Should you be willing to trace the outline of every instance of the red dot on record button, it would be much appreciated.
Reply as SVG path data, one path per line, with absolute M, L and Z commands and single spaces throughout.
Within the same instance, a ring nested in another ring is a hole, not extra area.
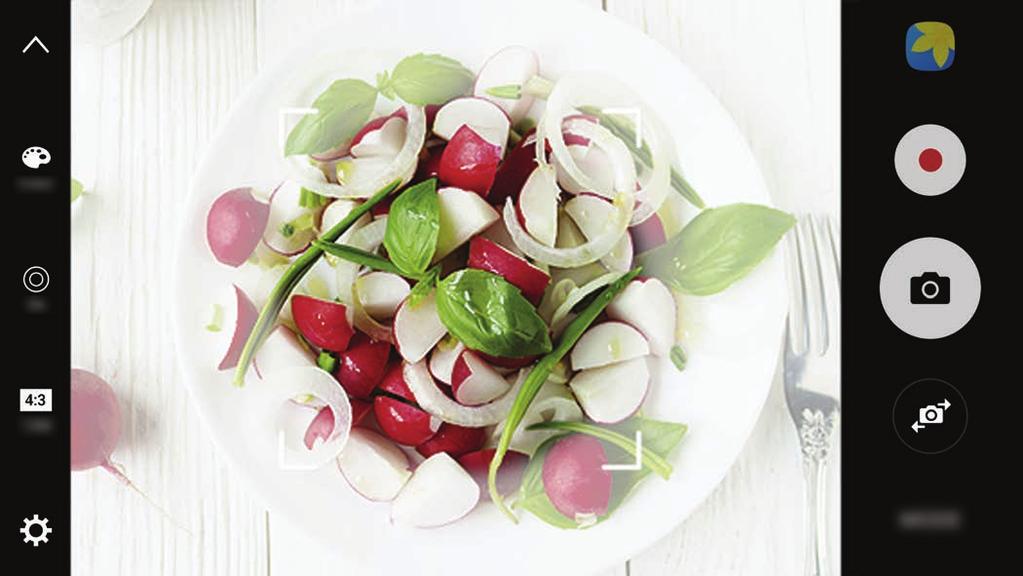
M 942 157 L 941 152 L 933 148 L 925 148 L 920 154 L 918 160 L 920 167 L 927 172 L 934 172 L 941 168 L 942 162 Z

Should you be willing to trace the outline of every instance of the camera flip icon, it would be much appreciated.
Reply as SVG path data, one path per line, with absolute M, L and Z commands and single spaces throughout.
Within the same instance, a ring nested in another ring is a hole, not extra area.
M 952 405 L 946 397 L 942 402 L 925 406 L 919 409 L 919 414 L 917 420 L 913 423 L 911 427 L 914 433 L 919 433 L 920 430 L 925 428 L 929 425 L 939 425 L 944 423 L 945 419 L 945 413 Z

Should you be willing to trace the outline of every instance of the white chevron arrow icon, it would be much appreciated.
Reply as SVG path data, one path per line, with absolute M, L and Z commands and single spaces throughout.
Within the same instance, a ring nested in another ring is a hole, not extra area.
M 47 55 L 50 51 L 45 45 L 39 38 L 38 36 L 34 36 L 25 46 L 22 51 L 22 53 L 26 53 L 34 44 L 38 44 L 38 45 Z

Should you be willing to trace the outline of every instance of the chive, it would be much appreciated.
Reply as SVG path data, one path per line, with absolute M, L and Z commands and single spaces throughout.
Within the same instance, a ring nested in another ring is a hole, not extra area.
M 593 302 L 584 310 L 566 327 L 558 344 L 552 351 L 539 360 L 526 377 L 511 408 L 494 455 L 490 464 L 488 476 L 488 487 L 492 499 L 502 512 L 514 521 L 518 521 L 514 514 L 508 509 L 496 485 L 497 473 L 510 444 L 513 435 L 520 424 L 527 410 L 554 367 L 571 349 L 586 330 L 595 320 L 617 294 L 623 290 L 628 283 L 640 273 L 642 267 L 636 267 L 607 286 Z
M 243 386 L 245 374 L 259 347 L 272 329 L 280 312 L 291 293 L 311 267 L 315 264 L 323 253 L 322 249 L 312 245 L 292 263 L 275 285 L 262 309 L 241 353 L 233 380 L 236 386 Z M 401 181 L 395 180 L 378 191 L 363 203 L 355 208 L 343 219 L 322 235 L 320 239 L 326 242 L 333 242 L 346 231 L 363 215 L 367 213 L 378 203 L 399 187 Z
M 330 242 L 325 242 L 321 240 L 315 240 L 312 245 L 330 255 L 373 269 L 405 276 L 394 264 L 387 259 L 367 251 L 347 245 Z
M 321 350 L 317 358 L 317 365 L 326 372 L 333 374 L 337 368 L 339 361 L 337 357 L 325 350 Z
M 214 304 L 213 315 L 209 324 L 205 327 L 207 331 L 214 332 L 221 332 L 224 316 L 224 308 L 219 304 Z
M 286 238 L 290 238 L 295 233 L 295 229 L 294 225 L 289 222 L 285 223 L 281 226 L 280 232 L 282 236 Z
M 527 430 L 555 430 L 582 433 L 603 440 L 620 448 L 635 458 L 636 454 L 636 445 L 634 440 L 610 429 L 583 422 L 550 421 L 537 423 L 528 427 Z M 666 460 L 649 448 L 642 447 L 642 465 L 665 479 L 669 479 L 674 468 Z
M 486 89 L 485 92 L 492 97 L 506 99 L 520 99 L 522 95 L 522 86 L 518 84 L 509 84 L 505 85 L 496 86 Z
M 687 363 L 687 356 L 680 345 L 674 345 L 671 349 L 669 357 L 679 372 L 683 371 Z

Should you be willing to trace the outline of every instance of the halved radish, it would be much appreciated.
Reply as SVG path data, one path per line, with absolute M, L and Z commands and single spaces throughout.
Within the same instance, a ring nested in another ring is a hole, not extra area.
M 583 370 L 607 365 L 644 356 L 650 353 L 649 346 L 643 335 L 634 328 L 622 322 L 605 322 L 589 328 L 578 341 L 573 349 L 570 357 L 573 370 Z
M 478 73 L 474 89 L 474 95 L 492 101 L 503 109 L 513 122 L 517 122 L 526 116 L 534 100 L 532 96 L 524 94 L 517 99 L 499 98 L 488 93 L 488 89 L 512 85 L 522 86 L 540 71 L 536 53 L 530 49 L 523 46 L 509 46 L 492 55 L 484 64 Z
M 493 205 L 500 206 L 509 197 L 516 201 L 524 184 L 537 166 L 535 147 L 536 138 L 534 132 L 530 132 L 514 147 L 510 150 L 497 170 L 488 198 Z
M 396 114 L 385 118 L 378 128 L 362 131 L 353 140 L 350 152 L 353 157 L 358 158 L 376 156 L 390 159 L 397 155 L 404 143 L 407 123 L 406 119 Z M 404 112 L 403 107 L 399 111 Z
M 486 440 L 486 432 L 484 428 L 469 428 L 447 423 L 443 423 L 438 431 L 433 437 L 415 448 L 418 453 L 427 458 L 439 452 L 444 452 L 455 458 L 481 448 Z
M 352 410 L 352 426 L 358 426 L 365 418 L 369 414 L 373 411 L 373 404 L 370 402 L 357 399 L 349 398 Z
M 507 393 L 511 386 L 502 375 L 482 360 L 473 352 L 466 350 L 460 355 L 453 368 L 451 385 L 454 398 L 463 405 L 474 406 L 485 404 Z
M 373 271 L 359 277 L 356 281 L 357 290 L 362 307 L 372 318 L 380 320 L 393 317 L 400 305 L 410 293 L 410 287 L 408 281 L 396 274 L 377 271 Z
M 400 361 L 396 361 L 389 366 L 383 378 L 378 386 L 379 390 L 405 400 L 410 403 L 416 404 L 416 399 L 408 387 L 404 379 L 403 372 L 403 363 Z
M 550 275 L 508 250 L 492 241 L 481 236 L 472 239 L 470 243 L 468 262 L 469 267 L 487 271 L 504 277 L 507 281 L 521 290 L 524 296 L 535 305 L 539 303 L 550 280 Z
M 527 356 L 514 358 L 494 356 L 478 350 L 474 350 L 473 352 L 488 363 L 494 366 L 510 369 L 517 369 L 529 366 L 537 360 L 538 356 Z
M 614 423 L 626 419 L 638 410 L 646 396 L 649 385 L 650 375 L 645 356 L 617 363 L 584 370 L 576 374 L 568 384 L 587 416 L 594 421 L 604 423 Z
M 501 108 L 492 102 L 481 98 L 471 97 L 462 97 L 450 101 L 439 109 L 434 120 L 433 129 L 434 134 L 450 141 L 462 126 L 466 125 L 485 140 L 499 147 L 503 156 L 510 128 L 509 118 Z
M 304 438 L 304 443 L 307 449 L 313 449 L 317 442 L 323 442 L 329 438 L 333 430 L 333 424 L 334 418 L 332 409 L 328 406 L 322 406 L 318 411 L 306 430 Z
M 445 187 L 438 191 L 440 211 L 440 226 L 434 262 L 438 262 L 475 235 L 483 231 L 499 219 L 499 213 L 477 194 L 454 187 Z
M 522 253 L 515 244 L 503 221 L 499 219 L 480 234 L 480 237 L 485 238 L 504 249 L 513 254 L 522 257 Z
M 400 444 L 411 446 L 416 446 L 430 439 L 437 432 L 442 422 L 418 407 L 388 396 L 375 396 L 374 401 L 374 413 L 378 424 L 383 432 L 391 439 Z
M 270 209 L 268 204 L 258 201 L 253 197 L 251 188 L 237 188 L 224 193 L 213 202 L 207 215 L 206 226 L 207 243 L 218 262 L 237 268 L 248 259 L 260 242 L 267 225 Z
M 450 385 L 452 381 L 452 374 L 455 363 L 466 346 L 450 335 L 438 342 L 431 354 L 429 364 L 429 369 L 434 378 L 446 384 Z
M 255 323 L 259 313 L 256 307 L 244 292 L 238 286 L 233 286 L 236 298 L 233 334 L 229 345 L 223 357 L 218 366 L 218 370 L 227 370 L 236 366 L 244 346 Z
M 353 147 L 361 143 L 366 136 L 371 133 L 379 130 L 390 120 L 396 118 L 407 121 L 408 115 L 404 107 L 399 107 L 391 113 L 383 116 L 379 116 L 368 121 L 356 134 L 352 139 L 350 145 Z
M 313 345 L 330 351 L 341 352 L 346 349 L 354 332 L 347 319 L 347 310 L 345 305 L 298 294 L 294 294 L 291 299 L 291 305 L 292 315 L 297 327 L 304 337 Z
M 367 399 L 381 381 L 386 371 L 391 348 L 389 343 L 366 339 L 362 342 L 356 343 L 340 354 L 337 377 L 342 386 L 351 397 Z
M 555 245 L 557 231 L 558 203 L 560 191 L 555 180 L 554 168 L 547 166 L 537 166 L 527 179 L 519 195 L 517 207 L 526 231 L 539 242 L 551 247 Z
M 632 281 L 608 306 L 606 310 L 609 318 L 628 323 L 640 331 L 646 338 L 654 355 L 659 356 L 667 356 L 673 346 L 676 327 L 676 311 L 675 302 L 670 290 L 659 280 L 654 278 L 640 278 Z
M 359 201 L 348 199 L 337 199 L 327 205 L 321 216 L 319 228 L 321 232 L 329 230 L 337 224 L 353 210 L 362 203 Z M 343 234 L 334 243 L 345 244 L 354 231 L 368 224 L 372 219 L 370 215 L 366 214 L 361 217 Z
M 630 233 L 632 238 L 634 249 L 637 255 L 664 244 L 666 241 L 666 234 L 662 221 L 656 212 L 639 224 L 630 227 Z
M 437 311 L 434 291 L 413 305 L 407 298 L 400 306 L 394 318 L 394 330 L 395 342 L 399 352 L 406 361 L 414 363 L 422 359 L 447 332 L 446 328 L 439 318 Z
M 566 133 L 565 140 L 569 153 L 581 171 L 592 180 L 595 185 L 593 190 L 588 189 L 577 182 L 561 167 L 556 158 L 554 162 L 557 167 L 557 181 L 565 191 L 573 194 L 588 193 L 598 194 L 602 191 L 612 190 L 614 183 L 614 174 L 612 162 L 606 153 L 598 146 L 590 145 L 588 141 L 572 134 Z
M 543 463 L 542 478 L 545 492 L 553 505 L 560 513 L 582 525 L 590 524 L 607 512 L 612 492 L 613 477 L 611 472 L 603 469 L 608 459 L 602 443 L 596 438 L 580 434 L 574 434 L 557 441 L 547 453 Z
M 289 327 L 279 325 L 271 331 L 257 351 L 254 365 L 261 376 L 287 368 L 298 366 L 315 366 L 316 362 L 313 354 Z
M 441 144 L 429 146 L 421 153 L 421 157 L 415 177 L 416 181 L 421 181 L 440 176 L 440 165 L 446 145 L 441 140 Z
M 316 236 L 316 210 L 305 207 L 300 203 L 303 188 L 301 184 L 289 180 L 279 185 L 270 198 L 268 222 L 263 235 L 263 243 L 272 250 L 286 256 L 293 256 L 305 250 Z
M 478 193 L 481 197 L 486 197 L 494 181 L 496 172 L 502 156 L 502 150 L 500 146 L 489 142 L 467 125 L 463 125 L 457 130 L 444 149 L 438 169 L 438 176 L 444 184 Z
M 565 213 L 569 216 L 587 239 L 591 239 L 599 236 L 609 227 L 613 227 L 617 214 L 615 207 L 608 201 L 600 197 L 589 194 L 583 194 L 570 199 L 564 206 Z M 610 253 L 603 257 L 601 261 L 609 270 L 623 272 L 630 269 L 633 257 L 633 246 L 630 234 L 624 234 Z
M 529 460 L 528 455 L 510 449 L 505 455 L 497 476 L 496 486 L 499 494 L 508 495 L 519 489 L 524 471 Z M 490 499 L 487 483 L 487 478 L 490 464 L 496 451 L 493 447 L 468 453 L 458 458 L 458 462 L 480 486 L 482 499 L 486 500 Z
M 380 502 L 390 501 L 395 498 L 412 475 L 408 458 L 400 448 L 376 432 L 362 428 L 353 428 L 350 434 L 347 445 L 337 459 L 338 469 L 355 491 L 369 500 Z
M 470 475 L 452 458 L 448 454 L 441 452 L 431 456 L 420 464 L 392 504 L 391 519 L 392 523 L 424 528 L 440 526 L 455 521 L 469 513 L 480 500 L 480 488 Z

